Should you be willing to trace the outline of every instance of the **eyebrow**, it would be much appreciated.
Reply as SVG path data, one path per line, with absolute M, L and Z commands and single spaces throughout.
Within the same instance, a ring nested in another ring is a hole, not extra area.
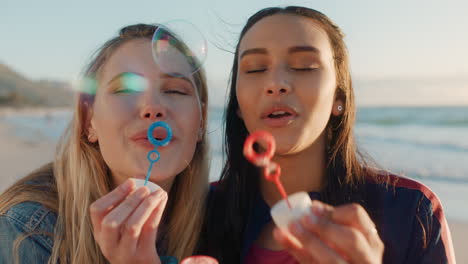
M 138 73 L 132 72 L 123 72 L 119 74 L 118 74 L 111 79 L 111 80 L 107 82 L 107 86 L 108 85 L 113 82 L 127 75 L 134 75 L 132 74 L 137 75 L 143 77 L 145 76 L 143 75 Z
M 191 84 L 191 86 L 195 87 L 196 86 L 194 82 L 190 79 L 184 75 L 176 72 L 168 73 L 164 73 L 164 72 L 160 74 L 160 77 L 163 79 L 181 79 L 186 81 Z
M 264 48 L 252 48 L 254 49 L 250 49 L 243 51 L 240 57 L 241 59 L 245 56 L 247 55 L 260 54 L 268 54 L 268 51 Z
M 320 50 L 315 47 L 311 46 L 295 46 L 288 49 L 288 53 L 307 52 L 311 52 L 319 54 L 320 52 Z M 264 55 L 268 54 L 268 50 L 264 48 L 252 48 L 254 49 L 249 49 L 242 52 L 240 57 L 241 59 L 245 56 L 248 55 L 259 54 Z
M 161 73 L 160 76 L 163 79 L 182 79 L 188 82 L 193 85 L 192 81 L 190 79 L 183 75 L 179 73 Z M 118 74 L 111 79 L 111 80 L 107 82 L 107 85 L 119 79 L 128 75 L 137 75 L 143 77 L 145 76 L 143 75 L 138 73 L 132 72 L 123 72 L 119 74 Z
M 311 52 L 319 54 L 320 52 L 320 50 L 315 47 L 311 46 L 296 46 L 288 49 L 288 53 L 306 52 Z

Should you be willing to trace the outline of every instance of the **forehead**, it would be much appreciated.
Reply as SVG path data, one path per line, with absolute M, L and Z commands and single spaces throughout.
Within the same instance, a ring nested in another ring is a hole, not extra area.
M 332 57 L 332 52 L 328 36 L 324 29 L 316 22 L 313 19 L 297 15 L 282 14 L 278 14 L 263 18 L 251 27 L 246 33 L 242 39 L 239 48 L 239 54 L 248 49 L 255 48 L 266 48 L 271 52 L 283 50 L 296 46 L 312 46 L 319 49 L 321 56 Z
M 159 69 L 152 60 L 150 40 L 144 39 L 136 39 L 134 40 L 127 41 L 117 48 L 104 63 L 99 75 L 99 80 L 101 83 L 105 83 L 117 75 L 124 72 L 134 72 L 146 76 L 159 73 Z
M 149 39 L 135 39 L 127 41 L 117 48 L 109 58 L 104 63 L 99 75 L 99 83 L 105 84 L 117 75 L 126 72 L 136 73 L 137 74 L 143 76 L 148 80 L 155 81 L 159 80 L 164 73 L 159 66 L 155 62 L 153 58 L 151 40 Z M 187 77 L 194 83 L 193 75 Z M 179 57 L 176 61 L 182 61 Z

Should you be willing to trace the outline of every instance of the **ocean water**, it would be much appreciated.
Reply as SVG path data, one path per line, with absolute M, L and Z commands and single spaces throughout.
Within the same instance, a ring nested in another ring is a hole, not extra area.
M 403 173 L 413 178 L 468 182 L 468 107 L 449 107 L 427 108 L 363 108 L 358 111 L 357 116 L 356 136 L 360 146 L 384 167 L 393 171 Z
M 367 107 L 358 109 L 355 133 L 359 148 L 375 160 L 380 167 L 417 180 L 430 187 L 440 198 L 449 218 L 453 219 L 468 220 L 468 107 Z M 4 122 L 14 126 L 19 137 L 39 140 L 44 139 L 56 142 L 70 120 L 71 114 L 68 110 L 50 112 L 46 111 L 33 112 L 7 113 L 0 114 L 0 122 Z M 223 109 L 212 108 L 209 113 L 209 120 L 208 131 L 210 140 L 212 157 L 210 179 L 215 181 L 219 176 L 223 162 L 222 145 L 223 123 Z

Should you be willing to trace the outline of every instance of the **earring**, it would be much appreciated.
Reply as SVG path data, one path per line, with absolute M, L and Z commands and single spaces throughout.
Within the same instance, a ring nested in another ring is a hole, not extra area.
M 339 105 L 338 104 L 337 110 L 340 112 L 343 110 L 343 106 Z

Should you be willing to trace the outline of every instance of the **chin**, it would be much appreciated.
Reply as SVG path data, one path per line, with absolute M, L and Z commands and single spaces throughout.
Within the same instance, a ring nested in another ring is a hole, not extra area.
M 293 146 L 289 145 L 290 146 L 282 145 L 277 145 L 276 152 L 275 151 L 276 155 L 278 155 L 285 156 L 295 154 L 299 152 L 297 146 Z
M 290 134 L 283 134 L 279 135 L 277 134 L 273 134 L 276 142 L 276 150 L 277 152 L 280 151 L 282 152 L 287 151 L 294 149 L 298 147 L 297 144 L 299 140 L 297 137 Z

